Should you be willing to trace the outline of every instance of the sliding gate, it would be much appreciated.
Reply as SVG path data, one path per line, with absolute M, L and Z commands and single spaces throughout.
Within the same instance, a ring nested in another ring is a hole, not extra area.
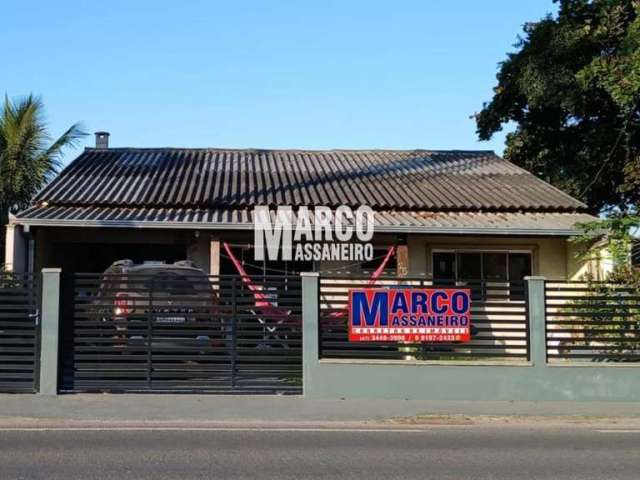
M 238 275 L 209 277 L 160 274 L 152 276 L 132 275 L 74 274 L 65 279 L 66 302 L 63 306 L 63 391 L 93 391 L 126 392 L 147 391 L 164 392 L 261 393 L 301 393 L 302 356 L 301 282 L 299 277 L 279 276 L 255 277 L 252 284 Z

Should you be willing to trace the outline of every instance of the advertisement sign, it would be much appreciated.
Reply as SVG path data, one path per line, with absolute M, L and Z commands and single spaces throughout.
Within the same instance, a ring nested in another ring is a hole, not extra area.
M 469 289 L 445 288 L 396 288 L 392 289 L 378 288 L 357 288 L 349 290 L 349 341 L 358 342 L 382 342 L 386 341 L 401 342 L 465 342 L 470 340 L 471 306 L 471 294 Z

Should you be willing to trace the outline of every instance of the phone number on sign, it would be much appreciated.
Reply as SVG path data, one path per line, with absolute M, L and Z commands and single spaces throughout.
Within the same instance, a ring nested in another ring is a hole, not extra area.
M 369 335 L 365 334 L 361 334 L 359 337 L 360 341 L 379 342 L 386 341 L 409 342 L 451 342 L 464 341 L 465 337 L 462 335 L 429 334 L 416 334 L 418 335 L 396 334 L 373 334 Z

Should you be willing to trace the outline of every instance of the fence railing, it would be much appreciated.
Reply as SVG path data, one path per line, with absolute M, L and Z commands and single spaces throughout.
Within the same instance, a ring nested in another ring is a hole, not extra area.
M 525 287 L 524 282 L 493 282 L 477 281 L 437 283 L 421 278 L 382 278 L 376 281 L 375 287 L 392 288 L 399 286 L 421 288 L 437 287 L 450 288 L 454 286 L 471 289 L 471 341 L 463 343 L 431 343 L 411 344 L 395 342 L 349 342 L 348 337 L 348 293 L 351 288 L 367 287 L 369 278 L 319 276 L 319 354 L 321 359 L 372 359 L 406 361 L 426 360 L 499 361 L 523 361 L 529 358 L 528 324 L 526 312 Z
M 32 392 L 37 389 L 39 328 L 38 276 L 26 274 L 0 273 L 0 392 Z
M 456 343 L 349 342 L 348 335 L 348 289 L 372 286 L 366 277 L 304 276 L 307 322 L 302 321 L 303 300 L 302 281 L 298 276 L 268 276 L 251 285 L 238 275 L 210 277 L 202 275 L 185 283 L 169 278 L 140 275 L 62 274 L 63 295 L 59 296 L 60 276 L 43 276 L 44 293 L 40 293 L 40 275 L 0 274 L 0 392 L 33 392 L 49 378 L 45 367 L 56 364 L 59 352 L 64 363 L 62 389 L 69 391 L 204 391 L 227 393 L 236 392 L 301 392 L 303 324 L 307 332 L 306 367 L 316 374 L 307 377 L 313 391 L 316 382 L 327 388 L 342 377 L 317 377 L 318 368 L 337 368 L 334 362 L 317 362 L 323 359 L 357 360 L 382 360 L 400 364 L 421 361 L 514 363 L 509 369 L 487 366 L 473 372 L 486 372 L 499 386 L 504 375 L 530 375 L 535 383 L 541 374 L 554 379 L 554 398 L 563 396 L 567 382 L 587 382 L 584 378 L 569 372 L 570 368 L 546 368 L 545 362 L 569 366 L 590 365 L 616 385 L 635 380 L 633 369 L 603 368 L 609 365 L 640 365 L 640 291 L 628 285 L 589 282 L 545 281 L 541 277 L 521 283 L 477 282 L 435 283 L 422 278 L 380 278 L 374 287 L 450 288 L 454 286 L 471 289 L 471 341 Z M 55 336 L 54 348 L 40 349 L 40 319 L 49 325 L 44 339 Z M 444 372 L 433 364 L 419 372 Z M 364 362 L 355 362 L 358 368 L 375 367 Z M 397 371 L 418 372 L 420 365 Z M 590 388 L 599 383 L 595 375 Z M 55 382 L 46 390 L 55 392 Z
M 547 357 L 548 363 L 571 362 L 640 362 L 640 291 L 627 285 L 598 282 L 554 282 L 548 281 L 545 286 L 546 310 L 546 337 Z

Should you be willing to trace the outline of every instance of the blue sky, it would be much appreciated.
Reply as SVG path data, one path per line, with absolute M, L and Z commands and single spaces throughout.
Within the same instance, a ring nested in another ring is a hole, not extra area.
M 491 142 L 477 142 L 472 116 L 490 98 L 498 63 L 512 47 L 525 22 L 534 21 L 557 9 L 551 0 L 368 1 L 178 1 L 40 2 L 4 0 L 0 9 L 3 18 L 0 41 L 4 45 L 0 89 L 13 97 L 33 92 L 43 96 L 52 133 L 59 134 L 74 121 L 82 121 L 88 131 L 109 130 L 112 146 L 162 147 L 367 148 L 489 149 L 502 153 L 505 135 L 499 133 Z M 85 145 L 93 145 L 93 137 L 88 137 Z

